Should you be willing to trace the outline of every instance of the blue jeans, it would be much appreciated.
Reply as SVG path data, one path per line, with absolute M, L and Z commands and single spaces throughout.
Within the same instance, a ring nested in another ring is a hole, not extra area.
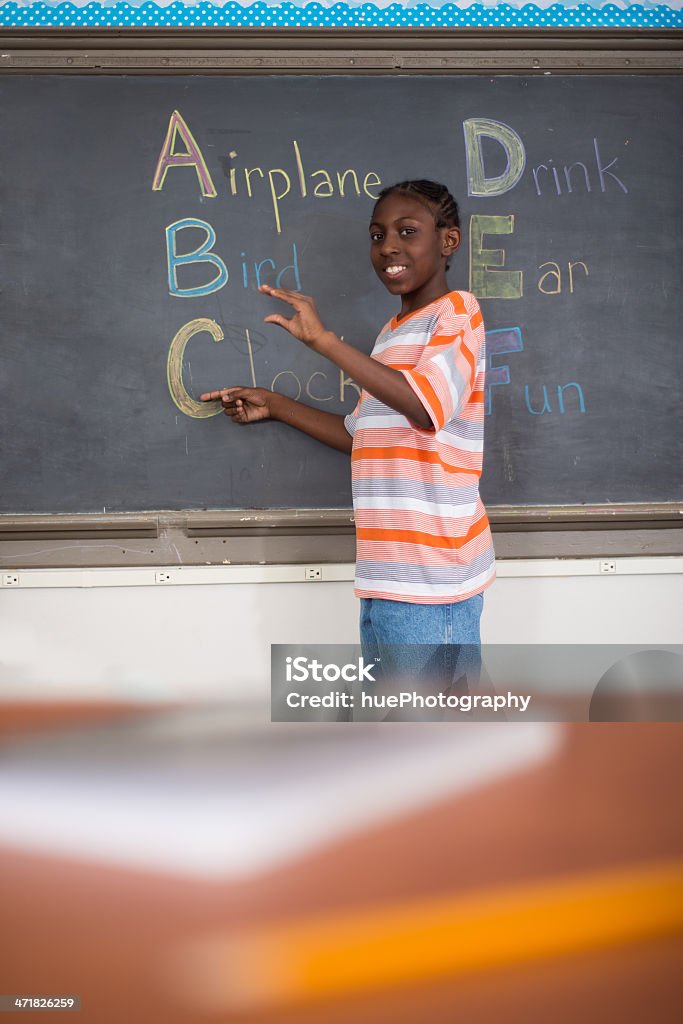
M 481 662 L 480 619 L 483 607 L 483 593 L 462 601 L 436 605 L 411 603 L 374 598 L 361 598 L 360 636 L 363 655 L 366 661 L 378 660 L 382 677 L 394 681 L 407 678 L 430 690 L 464 692 L 477 684 Z

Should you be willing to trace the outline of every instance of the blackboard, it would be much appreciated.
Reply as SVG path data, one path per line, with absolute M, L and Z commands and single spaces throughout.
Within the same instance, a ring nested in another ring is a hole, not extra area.
M 209 388 L 256 381 L 340 413 L 354 407 L 357 392 L 336 370 L 264 320 L 275 304 L 256 291 L 257 276 L 313 294 L 326 325 L 367 351 L 395 307 L 369 266 L 367 225 L 377 189 L 402 178 L 428 177 L 447 182 L 461 204 L 463 243 L 450 272 L 451 285 L 479 295 L 487 329 L 490 368 L 483 495 L 490 507 L 680 501 L 683 493 L 681 409 L 681 80 L 673 76 L 160 76 L 19 76 L 0 79 L 0 263 L 2 307 L 0 512 L 7 513 L 91 513 L 163 509 L 342 508 L 351 505 L 348 459 L 277 423 L 239 428 L 222 416 L 193 418 L 175 404 L 167 382 L 169 347 L 188 325 L 219 325 L 188 338 L 181 375 L 190 398 Z M 169 267 L 168 251 L 184 256 L 205 246 L 208 260 Z M 194 166 L 181 156 L 196 147 Z

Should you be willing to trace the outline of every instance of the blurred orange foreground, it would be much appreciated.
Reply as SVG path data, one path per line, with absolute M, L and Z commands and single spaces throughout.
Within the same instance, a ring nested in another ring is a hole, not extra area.
M 593 724 L 567 726 L 567 741 L 552 761 L 330 847 L 280 870 L 239 883 L 196 882 L 28 854 L 16 849 L 0 849 L 0 882 L 3 919 L 0 994 L 82 996 L 78 1024 L 284 1024 L 494 1024 L 566 1024 L 666 1022 L 680 1020 L 682 946 L 680 868 L 683 832 L 679 782 L 683 765 L 683 725 Z M 397 947 L 406 971 L 368 969 L 368 984 L 316 993 L 276 980 L 296 935 L 314 922 L 313 938 L 341 917 L 360 930 L 378 928 L 379 941 L 408 908 L 445 908 L 469 905 L 472 951 L 487 949 L 487 928 L 506 956 L 445 956 L 446 967 L 436 971 L 413 969 L 441 933 L 419 934 L 425 918 L 409 918 L 414 954 L 404 940 Z M 639 912 L 655 923 L 632 934 L 616 926 L 599 940 L 559 941 L 575 914 L 572 885 L 584 879 L 603 879 L 590 898 L 603 898 L 604 921 L 637 892 Z M 516 940 L 496 916 L 497 893 L 513 893 L 512 910 L 525 914 L 540 891 L 546 900 L 543 920 L 548 939 Z M 263 962 L 247 977 L 254 999 L 233 1000 L 229 977 L 239 977 L 241 955 L 264 950 Z M 259 941 L 280 936 L 270 959 Z M 45 1014 L 21 1011 L 21 1019 L 45 1021 Z M 564 901 L 562 913 L 552 913 L 553 899 Z M 488 896 L 490 917 L 480 917 Z M 263 971 L 263 989 L 259 993 L 258 970 Z M 275 988 L 275 999 L 259 998 Z

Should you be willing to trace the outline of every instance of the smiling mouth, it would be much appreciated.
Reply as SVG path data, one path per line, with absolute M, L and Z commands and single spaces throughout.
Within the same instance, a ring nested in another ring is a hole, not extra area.
M 392 265 L 384 268 L 384 273 L 391 277 L 396 277 L 408 268 L 404 265 Z

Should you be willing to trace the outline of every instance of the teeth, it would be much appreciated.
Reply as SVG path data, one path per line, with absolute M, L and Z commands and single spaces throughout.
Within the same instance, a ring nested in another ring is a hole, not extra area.
M 385 273 L 391 275 L 395 275 L 407 269 L 407 267 L 402 265 L 393 265 L 385 268 Z

